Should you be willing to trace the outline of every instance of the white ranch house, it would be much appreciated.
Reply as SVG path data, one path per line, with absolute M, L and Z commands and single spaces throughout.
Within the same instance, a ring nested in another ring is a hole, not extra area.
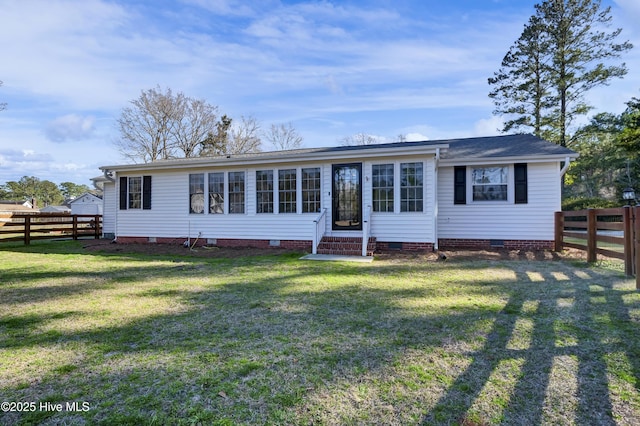
M 369 254 L 375 249 L 427 250 L 494 247 L 544 249 L 552 248 L 554 236 L 554 212 L 560 210 L 562 176 L 577 153 L 530 135 L 504 136 L 342 147 L 316 148 L 264 153 L 156 161 L 151 163 L 100 167 L 105 177 L 103 202 L 104 236 L 120 242 L 178 243 L 187 241 L 220 246 L 285 247 L 326 253 Z

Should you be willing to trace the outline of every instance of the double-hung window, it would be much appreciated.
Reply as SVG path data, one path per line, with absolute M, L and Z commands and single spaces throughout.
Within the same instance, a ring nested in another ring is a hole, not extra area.
M 224 172 L 217 172 L 215 173 L 209 173 L 208 178 L 209 202 L 209 212 L 213 214 L 224 214 Z
M 204 181 L 204 173 L 198 174 L 189 174 L 189 192 L 190 196 L 189 201 L 189 212 L 195 214 L 203 214 L 205 210 Z
M 320 198 L 321 187 L 320 172 L 320 168 L 302 168 L 302 213 L 312 213 L 319 212 L 321 207 Z
M 423 212 L 423 180 L 424 182 L 423 166 L 423 162 L 417 162 L 413 163 L 400 163 L 400 212 Z
M 373 203 L 373 212 L 394 212 L 394 165 L 390 164 L 372 165 L 372 181 Z
M 245 211 L 245 172 L 229 172 L 228 176 L 229 182 L 228 181 L 229 191 L 229 214 L 243 214 Z
M 501 166 L 499 167 L 485 167 L 473 168 L 471 172 L 473 201 L 507 201 L 508 197 L 508 166 Z
M 257 213 L 273 213 L 273 198 L 274 194 L 273 177 L 273 170 L 262 170 L 256 171 L 256 203 Z
M 138 209 L 151 210 L 151 188 L 152 176 L 139 176 L 135 177 L 119 177 L 119 210 L 134 209 Z
M 130 177 L 128 180 L 128 209 L 140 209 L 142 206 L 142 177 Z
M 279 213 L 296 213 L 296 169 L 278 170 L 279 180 Z

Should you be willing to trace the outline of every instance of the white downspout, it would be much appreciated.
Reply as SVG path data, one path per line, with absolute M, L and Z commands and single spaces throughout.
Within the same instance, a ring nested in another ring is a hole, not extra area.
M 118 216 L 119 212 L 119 205 L 118 207 L 119 199 L 119 190 L 120 192 L 119 184 L 119 180 L 116 179 L 116 174 L 114 171 L 113 176 L 109 177 L 105 169 L 105 177 L 110 180 L 114 182 L 114 192 L 113 196 L 115 200 L 113 207 L 114 207 L 114 238 L 111 243 L 117 242 L 118 234 L 118 226 L 119 220 Z M 104 192 L 103 194 L 103 203 L 104 205 Z M 105 210 L 103 205 L 103 216 Z M 103 228 L 104 226 L 104 215 L 103 217 Z M 104 233 L 104 227 L 103 230 Z
M 439 249 L 438 238 L 438 217 L 439 213 L 438 210 L 439 206 L 438 201 L 438 172 L 440 156 L 440 148 L 436 148 L 435 160 L 434 177 L 434 205 L 433 224 L 434 246 L 434 251 L 437 251 Z

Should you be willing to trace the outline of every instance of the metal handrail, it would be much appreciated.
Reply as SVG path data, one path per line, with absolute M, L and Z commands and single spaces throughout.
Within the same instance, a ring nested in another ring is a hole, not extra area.
M 324 235 L 326 228 L 326 220 L 325 218 L 327 210 L 328 209 L 324 208 L 318 217 L 314 221 L 315 226 L 314 227 L 314 234 L 312 246 L 312 254 L 317 254 L 317 248 L 323 235 Z
M 362 256 L 365 257 L 367 256 L 368 245 L 370 229 L 371 207 L 370 205 L 365 208 L 365 215 L 363 223 L 363 229 L 362 252 Z

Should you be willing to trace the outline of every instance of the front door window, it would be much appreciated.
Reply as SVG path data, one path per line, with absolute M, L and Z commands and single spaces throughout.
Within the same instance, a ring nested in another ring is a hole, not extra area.
M 334 165 L 333 168 L 333 230 L 362 230 L 362 179 L 361 175 L 362 167 L 361 163 L 350 164 Z

